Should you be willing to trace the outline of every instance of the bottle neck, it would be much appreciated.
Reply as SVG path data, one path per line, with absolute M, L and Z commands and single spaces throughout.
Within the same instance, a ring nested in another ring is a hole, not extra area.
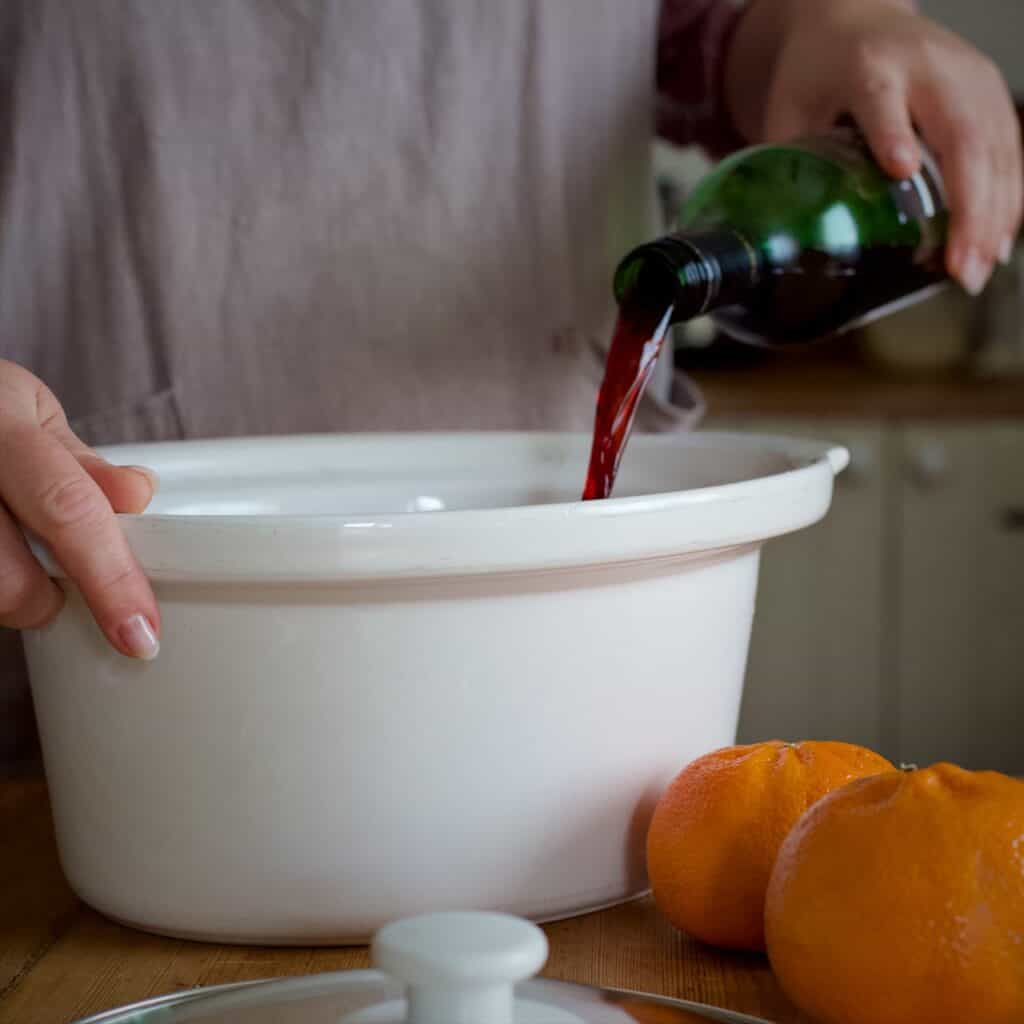
M 689 320 L 722 307 L 747 303 L 761 280 L 761 267 L 757 252 L 742 235 L 729 230 L 669 234 L 635 249 L 621 261 L 614 278 L 615 296 L 620 305 L 631 292 L 643 304 L 660 304 L 673 307 L 672 322 Z

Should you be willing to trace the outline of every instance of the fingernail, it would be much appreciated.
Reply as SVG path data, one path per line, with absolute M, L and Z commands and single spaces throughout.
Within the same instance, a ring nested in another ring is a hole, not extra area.
M 134 614 L 118 628 L 118 637 L 125 651 L 133 657 L 146 661 L 150 661 L 156 658 L 160 649 L 159 641 L 153 628 L 147 619 L 142 614 Z
M 147 467 L 138 465 L 129 465 L 124 467 L 145 476 L 149 482 L 151 486 L 154 495 L 159 490 L 159 478 L 155 471 Z
M 979 295 L 984 288 L 989 275 L 989 269 L 975 248 L 968 250 L 961 263 L 961 281 L 967 292 L 973 296 Z
M 1003 266 L 1007 266 L 1011 261 L 1014 244 L 1012 238 L 1008 237 L 1003 241 L 1000 251 L 999 261 Z

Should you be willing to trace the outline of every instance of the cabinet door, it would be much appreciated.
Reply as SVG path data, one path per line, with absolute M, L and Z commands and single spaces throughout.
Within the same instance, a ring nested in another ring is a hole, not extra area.
M 798 420 L 709 421 L 708 427 L 820 438 L 845 444 L 851 451 L 851 466 L 837 479 L 832 508 L 822 522 L 806 530 L 768 542 L 764 548 L 739 733 L 741 743 L 765 739 L 841 739 L 883 750 L 881 687 L 882 678 L 883 522 L 884 443 L 882 425 Z
M 903 431 L 898 517 L 900 558 L 896 567 L 899 599 L 895 652 L 898 679 L 897 710 L 899 757 L 920 764 L 946 759 L 974 769 L 988 768 L 1024 774 L 1024 425 L 994 425 L 935 428 L 915 425 Z

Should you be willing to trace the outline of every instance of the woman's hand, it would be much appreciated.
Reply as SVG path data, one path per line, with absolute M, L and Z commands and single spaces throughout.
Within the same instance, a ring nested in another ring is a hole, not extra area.
M 726 59 L 727 102 L 738 129 L 752 140 L 779 141 L 825 130 L 843 114 L 853 115 L 882 167 L 896 178 L 908 177 L 919 168 L 920 153 L 914 127 L 939 159 L 947 190 L 951 221 L 946 253 L 947 269 L 974 295 L 984 287 L 997 260 L 1007 262 L 1020 225 L 1024 186 L 1020 126 L 1006 84 L 994 64 L 959 37 L 915 13 L 909 0 L 755 0 L 741 19 Z
M 76 438 L 57 399 L 41 381 L 19 365 L 0 359 L 0 625 L 26 630 L 47 624 L 62 607 L 63 594 L 32 555 L 22 533 L 23 526 L 45 541 L 64 570 L 80 589 L 102 631 L 114 647 L 125 655 L 146 659 L 155 657 L 159 649 L 159 612 L 149 583 L 129 548 L 114 512 L 142 512 L 155 492 L 155 476 L 142 468 L 113 466 Z

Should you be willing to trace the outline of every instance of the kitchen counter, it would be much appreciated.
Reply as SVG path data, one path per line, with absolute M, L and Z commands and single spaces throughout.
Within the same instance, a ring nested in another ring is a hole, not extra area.
M 91 1014 L 185 988 L 367 966 L 366 948 L 286 949 L 212 945 L 155 937 L 114 924 L 85 906 L 69 889 L 58 864 L 45 783 L 34 780 L 0 780 L 0 1024 L 63 1024 Z M 647 898 L 608 910 L 545 926 L 552 950 L 544 976 L 575 982 L 633 989 L 696 1000 L 766 1017 L 778 1024 L 808 1024 L 779 991 L 764 956 L 717 953 L 671 930 Z
M 1009 418 L 1024 419 L 1024 378 L 975 379 L 962 372 L 908 374 L 876 368 L 859 356 L 856 345 L 839 343 L 805 351 L 759 351 L 726 342 L 706 351 L 680 352 L 679 366 L 695 380 L 705 397 L 709 421 L 741 419 L 745 417 L 907 421 L 912 420 L 946 423 Z

